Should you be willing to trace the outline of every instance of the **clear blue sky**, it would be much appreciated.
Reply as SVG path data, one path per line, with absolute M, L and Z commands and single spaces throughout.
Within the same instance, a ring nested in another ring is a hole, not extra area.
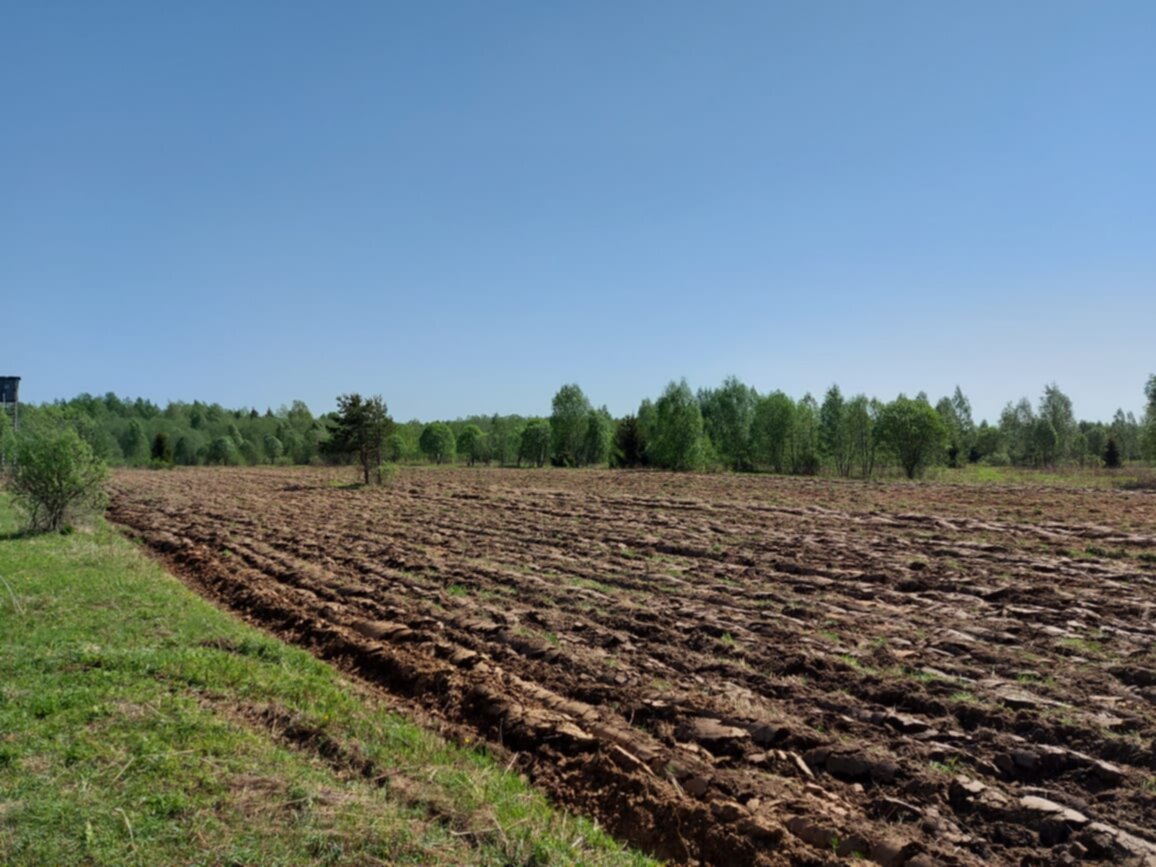
M 545 413 L 558 386 L 577 381 L 593 401 L 625 414 L 677 376 L 706 387 L 733 373 L 762 391 L 821 394 L 832 383 L 886 399 L 926 389 L 933 400 L 962 385 L 980 419 L 1055 380 L 1074 401 L 1077 417 L 1107 419 L 1118 406 L 1140 412 L 1145 380 L 1156 366 L 1156 2 L 785 2 L 137 3 L 28 0 L 5 3 L 0 18 L 0 374 L 24 376 L 22 397 L 37 402 L 88 392 L 274 407 L 298 397 L 326 412 L 340 392 L 382 393 L 396 418 L 452 417 L 483 412 Z

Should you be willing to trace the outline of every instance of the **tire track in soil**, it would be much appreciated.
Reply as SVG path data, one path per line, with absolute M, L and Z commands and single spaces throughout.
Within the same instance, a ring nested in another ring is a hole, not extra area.
M 1156 498 L 1139 494 L 843 483 L 772 478 L 589 472 L 407 471 L 386 491 L 341 490 L 315 470 L 118 473 L 110 513 L 195 584 L 251 618 L 519 755 L 528 774 L 558 800 L 596 817 L 613 833 L 674 862 L 816 864 L 857 853 L 883 864 L 1111 861 L 1156 863 L 1156 809 L 1154 603 Z

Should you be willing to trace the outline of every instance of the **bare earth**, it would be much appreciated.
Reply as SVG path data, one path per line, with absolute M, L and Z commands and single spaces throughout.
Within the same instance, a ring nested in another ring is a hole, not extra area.
M 614 834 L 674 863 L 821 864 L 856 855 L 884 864 L 1066 864 L 1085 861 L 1156 864 L 1156 492 L 859 483 L 758 477 L 585 471 L 405 470 L 385 490 L 346 489 L 352 470 L 228 470 L 118 473 L 110 514 L 193 585 L 256 622 L 377 683 L 453 733 L 489 740 L 559 802 L 595 817 Z

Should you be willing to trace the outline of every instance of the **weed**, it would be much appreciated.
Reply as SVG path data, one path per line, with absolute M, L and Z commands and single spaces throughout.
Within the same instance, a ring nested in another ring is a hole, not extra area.
M 591 579 L 580 577 L 574 577 L 569 579 L 569 585 L 576 587 L 594 590 L 606 594 L 614 593 L 614 588 L 607 584 Z
M 1084 550 L 1089 555 L 1112 559 L 1123 559 L 1127 557 L 1127 552 L 1124 548 L 1108 549 L 1095 545 L 1087 545 Z
M 959 755 L 955 755 L 943 762 L 937 761 L 931 761 L 930 766 L 933 770 L 946 775 L 955 776 L 957 772 L 960 760 Z
M 1105 655 L 1103 646 L 1099 641 L 1086 638 L 1070 637 L 1060 640 L 1060 646 L 1073 651 L 1081 655 L 1097 657 Z

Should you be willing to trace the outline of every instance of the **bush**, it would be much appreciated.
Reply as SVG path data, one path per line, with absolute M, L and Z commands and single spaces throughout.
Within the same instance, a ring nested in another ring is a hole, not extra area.
M 391 485 L 397 476 L 398 469 L 396 464 L 391 462 L 385 462 L 377 466 L 375 470 L 377 484 L 382 485 Z
M 103 508 L 105 497 L 103 485 L 108 473 L 105 465 L 93 452 L 90 446 L 71 427 L 35 433 L 23 433 L 16 437 L 13 453 L 15 461 L 9 472 L 7 486 L 19 508 L 26 514 L 29 529 L 36 532 L 65 530 L 83 511 Z

